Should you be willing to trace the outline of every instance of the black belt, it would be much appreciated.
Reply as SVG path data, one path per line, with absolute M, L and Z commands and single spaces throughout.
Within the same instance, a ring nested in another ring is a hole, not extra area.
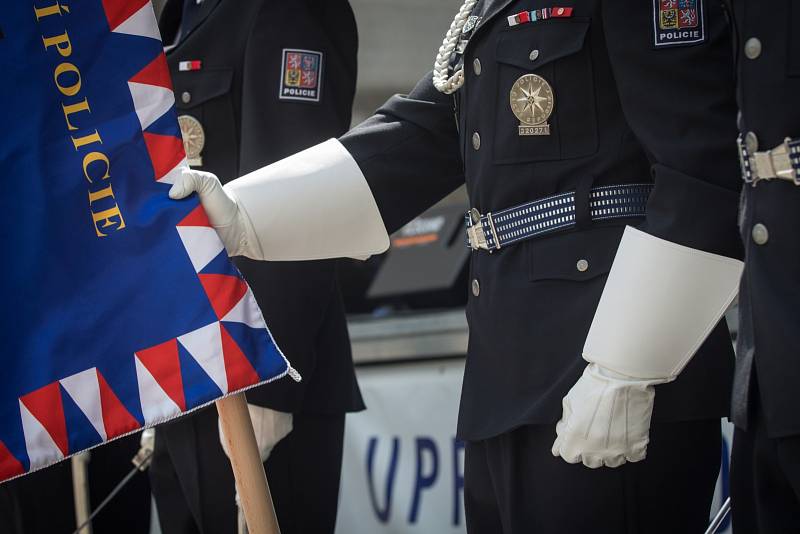
M 800 186 L 800 138 L 796 139 L 786 138 L 783 143 L 770 150 L 764 151 L 752 151 L 747 148 L 748 141 L 743 139 L 741 134 L 737 141 L 739 147 L 743 181 L 754 186 L 761 180 L 784 180 Z
M 540 199 L 503 210 L 482 215 L 474 207 L 466 214 L 467 228 L 467 244 L 474 250 L 484 250 L 493 251 L 517 242 L 571 228 L 576 225 L 576 213 L 575 192 L 568 192 Z M 591 220 L 594 221 L 645 216 L 647 201 L 654 184 L 625 184 L 592 188 L 589 193 L 589 205 Z

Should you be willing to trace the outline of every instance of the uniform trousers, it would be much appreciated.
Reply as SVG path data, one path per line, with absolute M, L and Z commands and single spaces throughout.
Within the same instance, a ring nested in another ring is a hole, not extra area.
M 550 453 L 556 435 L 554 425 L 528 425 L 483 441 L 467 442 L 465 454 L 465 499 L 467 530 L 471 534 L 702 534 L 708 526 L 711 505 L 720 465 L 721 438 L 720 420 L 715 419 L 686 422 L 652 423 L 647 458 L 641 462 L 625 464 L 617 468 L 590 469 L 580 464 L 572 465 Z
M 731 471 L 732 519 L 734 534 L 777 534 L 800 533 L 800 436 L 770 438 L 765 427 L 763 413 L 757 406 L 749 418 L 749 429 L 746 431 L 737 427 L 734 434 Z M 751 398 L 758 398 L 757 393 Z
M 63 461 L 55 465 L 0 485 L 0 534 L 68 534 L 76 528 L 71 462 Z M 148 534 L 150 525 L 150 487 L 146 476 L 138 472 L 92 521 L 93 532 L 100 534 L 109 533 Z M 113 441 L 90 451 L 90 460 L 88 465 L 90 508 L 94 510 L 133 467 L 131 460 L 139 448 L 140 432 Z
M 237 532 L 234 481 L 230 464 L 219 443 L 216 410 L 210 407 L 157 428 L 153 463 L 150 469 L 151 484 L 156 502 L 160 524 L 164 534 L 225 534 Z M 292 432 L 275 447 L 265 465 L 277 517 L 283 534 L 330 534 L 334 530 L 338 500 L 344 430 L 344 414 L 324 415 L 299 413 L 294 415 Z

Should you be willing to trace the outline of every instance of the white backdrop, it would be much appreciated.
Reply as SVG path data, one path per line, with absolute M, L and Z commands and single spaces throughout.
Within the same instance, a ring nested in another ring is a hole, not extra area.
M 339 511 L 336 534 L 460 534 L 465 532 L 463 505 L 463 448 L 454 440 L 459 396 L 464 366 L 463 359 L 357 368 L 358 379 L 368 410 L 348 416 L 347 420 Z M 726 422 L 723 427 L 725 450 L 729 450 L 731 431 Z M 722 500 L 720 479 L 713 507 L 714 514 Z M 727 482 L 728 464 L 727 454 L 723 459 L 721 477 Z M 729 527 L 721 533 L 730 534 Z

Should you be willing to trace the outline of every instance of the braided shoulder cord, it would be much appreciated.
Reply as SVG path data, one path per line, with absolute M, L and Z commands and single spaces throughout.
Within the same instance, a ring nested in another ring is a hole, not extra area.
M 450 58 L 454 51 L 460 38 L 463 28 L 477 0 L 465 0 L 447 32 L 435 60 L 433 74 L 433 83 L 435 88 L 439 91 L 446 94 L 451 94 L 461 87 L 464 82 L 464 76 L 463 67 L 455 72 L 452 76 L 449 76 L 449 66 Z

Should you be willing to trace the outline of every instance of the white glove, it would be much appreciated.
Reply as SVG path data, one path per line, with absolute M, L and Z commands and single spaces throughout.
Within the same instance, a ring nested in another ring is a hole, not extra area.
M 170 198 L 181 199 L 196 191 L 212 224 L 217 231 L 230 256 L 244 256 L 257 260 L 289 261 L 312 260 L 345 257 L 364 259 L 387 250 L 389 239 L 377 205 L 368 184 L 357 163 L 341 143 L 332 139 L 281 160 L 228 183 L 223 187 L 213 174 L 187 169 L 178 177 L 169 192 Z
M 240 209 L 235 195 L 223 188 L 221 183 L 215 175 L 211 173 L 184 168 L 182 172 L 170 189 L 169 196 L 173 199 L 182 199 L 196 191 L 212 225 L 219 235 L 227 251 L 229 256 L 245 256 L 257 258 L 260 252 L 257 239 L 253 239 L 251 227 Z
M 589 363 L 583 374 L 563 400 L 563 415 L 556 428 L 557 437 L 552 448 L 553 453 L 571 463 L 581 462 L 592 469 L 602 466 L 616 467 L 628 461 L 639 461 L 645 458 L 655 391 L 653 385 L 674 381 L 719 320 L 735 296 L 743 266 L 739 261 L 682 246 L 627 227 L 617 252 L 583 349 L 583 357 Z
M 617 467 L 627 462 L 636 462 L 645 458 L 654 399 L 654 385 L 671 380 L 639 379 L 616 373 L 594 363 L 589 363 L 580 378 L 563 399 L 563 414 L 556 427 L 557 436 L 552 448 L 553 455 L 562 457 L 569 463 L 583 463 L 586 467 L 597 468 L 602 466 Z
M 248 404 L 248 409 L 252 423 L 262 463 L 266 461 L 271 453 L 272 449 L 277 445 L 279 441 L 285 437 L 291 432 L 293 427 L 292 422 L 293 418 L 292 414 Z M 218 419 L 219 437 L 225 454 L 229 455 L 227 448 L 221 421 Z

